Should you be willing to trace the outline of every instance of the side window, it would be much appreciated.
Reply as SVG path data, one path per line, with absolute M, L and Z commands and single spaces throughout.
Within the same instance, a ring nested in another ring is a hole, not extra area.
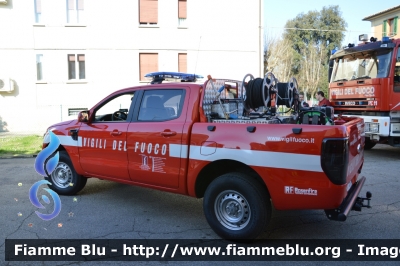
M 172 120 L 178 118 L 181 114 L 185 96 L 185 90 L 179 89 L 169 89 L 167 90 L 149 90 L 144 93 L 140 107 L 138 119 L 140 121 L 165 121 Z
M 400 83 L 400 46 L 398 46 L 397 56 L 396 59 L 394 75 L 394 80 L 396 83 Z
M 132 101 L 134 98 L 134 93 L 130 92 L 125 94 L 119 95 L 110 100 L 103 105 L 98 109 L 96 110 L 94 115 L 95 119 L 94 122 L 125 122 L 128 120 L 129 112 L 132 111 L 131 106 Z
M 396 58 L 394 74 L 394 92 L 400 92 L 400 46 L 398 46 L 397 49 L 398 49 Z

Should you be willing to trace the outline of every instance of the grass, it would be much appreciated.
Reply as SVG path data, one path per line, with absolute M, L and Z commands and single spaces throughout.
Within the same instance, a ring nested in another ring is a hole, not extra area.
M 8 136 L 0 137 L 0 157 L 9 157 L 25 155 L 34 155 L 39 153 L 42 149 L 43 137 L 35 135 L 29 135 L 27 136 Z

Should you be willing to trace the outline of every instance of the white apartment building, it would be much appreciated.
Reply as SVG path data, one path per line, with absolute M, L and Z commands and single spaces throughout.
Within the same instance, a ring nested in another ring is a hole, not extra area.
M 251 73 L 256 77 L 263 76 L 263 0 L 118 0 L 114 1 L 98 0 L 0 0 L 0 132 L 43 132 L 50 124 L 75 118 L 78 110 L 89 108 L 113 91 L 149 82 L 143 78 L 145 73 L 157 71 L 175 71 L 195 73 L 201 75 L 242 80 L 246 73 Z

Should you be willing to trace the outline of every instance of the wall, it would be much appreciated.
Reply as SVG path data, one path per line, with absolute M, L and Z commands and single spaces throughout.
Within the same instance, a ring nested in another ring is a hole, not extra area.
M 15 82 L 15 89 L 12 93 L 0 92 L 0 120 L 7 123 L 3 130 L 14 132 L 43 132 L 50 124 L 74 118 L 68 116 L 68 108 L 79 107 L 90 107 L 115 90 L 140 84 L 139 77 L 139 53 L 151 52 L 159 54 L 159 71 L 178 71 L 178 53 L 187 53 L 188 63 L 188 72 L 222 78 L 242 79 L 247 72 L 259 77 L 262 73 L 262 23 L 263 19 L 259 17 L 263 4 L 262 0 L 236 1 L 222 0 L 217 1 L 207 0 L 199 1 L 187 0 L 187 27 L 178 27 L 178 0 L 158 0 L 158 23 L 155 27 L 139 26 L 138 1 L 128 0 L 109 1 L 101 0 L 85 0 L 84 5 L 85 23 L 78 25 L 67 25 L 66 0 L 42 0 L 42 24 L 34 24 L 34 1 L 20 0 L 11 0 L 5 5 L 0 5 L 0 31 L 2 35 L 0 43 L 0 77 L 11 77 Z M 68 81 L 67 54 L 85 54 L 86 80 Z M 36 54 L 43 54 L 43 64 L 44 80 L 36 81 Z
M 397 24 L 397 34 L 395 35 L 390 36 L 390 38 L 400 38 L 400 8 L 395 10 L 385 13 L 368 20 L 371 21 L 371 28 L 372 36 L 378 38 L 378 40 L 381 40 L 383 35 L 382 36 L 383 30 L 383 21 L 393 18 L 397 16 L 398 16 Z

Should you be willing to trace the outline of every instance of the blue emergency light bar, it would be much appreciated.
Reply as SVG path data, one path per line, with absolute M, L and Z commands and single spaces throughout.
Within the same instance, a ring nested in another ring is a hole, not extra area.
M 172 79 L 175 80 L 180 80 L 183 82 L 194 82 L 198 79 L 200 79 L 204 78 L 203 76 L 194 74 L 178 72 L 150 72 L 152 73 L 148 73 L 144 76 L 147 78 L 151 78 L 152 80 L 152 84 L 156 83 L 160 83 L 164 80 Z

